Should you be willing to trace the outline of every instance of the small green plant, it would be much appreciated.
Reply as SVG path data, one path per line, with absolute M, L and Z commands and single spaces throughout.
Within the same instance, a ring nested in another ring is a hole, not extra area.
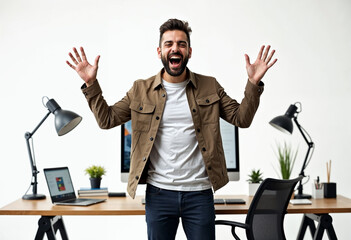
M 248 174 L 249 178 L 249 179 L 246 180 L 250 183 L 261 183 L 259 182 L 263 181 L 262 174 L 264 173 L 260 172 L 260 169 L 257 170 L 257 171 L 254 169 L 253 168 L 250 174 Z
M 85 169 L 85 174 L 87 174 L 91 177 L 89 178 L 100 178 L 107 173 L 106 172 L 106 171 L 104 167 L 95 165 L 93 165 Z
M 294 166 L 294 165 L 297 155 L 298 150 L 294 151 L 292 150 L 291 146 L 288 146 L 285 141 L 283 146 L 278 144 L 277 146 L 278 152 L 278 154 L 276 154 L 279 164 L 281 178 L 284 179 L 289 179 Z

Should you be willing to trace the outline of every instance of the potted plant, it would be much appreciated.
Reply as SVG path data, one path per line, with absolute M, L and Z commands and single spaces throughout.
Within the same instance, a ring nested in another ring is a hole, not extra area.
M 280 177 L 283 179 L 290 179 L 291 172 L 292 172 L 297 155 L 298 150 L 294 151 L 292 150 L 291 146 L 288 146 L 285 141 L 284 144 L 285 145 L 277 145 L 278 153 L 276 154 L 279 164 L 280 173 Z
M 262 173 L 259 168 L 257 171 L 254 169 L 252 169 L 250 174 L 248 174 L 249 179 L 246 180 L 249 182 L 249 196 L 254 196 L 260 184 L 263 180 Z
M 100 188 L 100 187 L 102 176 L 106 174 L 106 171 L 104 167 L 95 165 L 93 165 L 85 169 L 85 174 L 88 174 L 90 177 L 91 188 Z

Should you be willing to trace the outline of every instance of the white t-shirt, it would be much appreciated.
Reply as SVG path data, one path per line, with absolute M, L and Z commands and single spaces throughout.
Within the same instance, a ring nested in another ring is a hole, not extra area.
M 147 183 L 164 189 L 182 191 L 198 191 L 212 188 L 205 169 L 205 165 L 197 141 L 193 122 L 186 94 L 186 86 L 189 81 L 185 81 L 180 83 L 170 83 L 163 80 L 163 85 L 167 93 L 167 97 L 165 107 L 156 138 L 150 154 L 150 163 L 148 173 Z

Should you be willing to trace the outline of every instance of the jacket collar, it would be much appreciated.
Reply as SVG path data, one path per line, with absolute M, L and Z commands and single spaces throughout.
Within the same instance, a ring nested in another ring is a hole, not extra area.
M 164 70 L 165 69 L 161 69 L 161 70 L 155 77 L 154 83 L 153 83 L 152 87 L 155 91 L 158 87 L 162 87 L 162 74 Z M 192 72 L 187 68 L 186 69 L 187 73 L 187 77 L 195 88 L 197 88 L 197 79 L 195 78 L 195 74 Z

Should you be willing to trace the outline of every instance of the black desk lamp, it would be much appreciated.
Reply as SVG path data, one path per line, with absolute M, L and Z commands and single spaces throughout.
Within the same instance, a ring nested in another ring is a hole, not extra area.
M 299 123 L 297 120 L 297 116 L 302 111 L 297 111 L 298 107 L 295 105 L 299 104 L 301 110 L 301 103 L 297 102 L 289 107 L 285 114 L 280 116 L 276 117 L 269 122 L 272 126 L 283 132 L 292 134 L 293 130 L 293 126 L 292 119 L 292 117 L 294 121 L 299 130 L 302 135 L 308 146 L 308 149 L 302 167 L 301 171 L 299 175 L 305 177 L 304 171 L 307 166 L 309 163 L 312 156 L 312 153 L 310 157 L 309 157 L 311 149 L 314 149 L 314 144 L 310 136 L 306 131 Z M 298 194 L 295 194 L 295 198 L 298 199 L 307 199 L 311 198 L 311 195 L 305 194 L 303 194 L 302 178 L 299 183 L 298 190 Z
M 81 121 L 82 117 L 73 112 L 60 109 L 62 108 L 58 104 L 54 99 L 49 99 L 46 97 L 42 97 L 48 99 L 46 106 L 49 111 L 32 132 L 26 132 L 25 135 L 29 157 L 30 162 L 32 170 L 32 182 L 31 182 L 33 193 L 31 194 L 25 194 L 21 199 L 28 200 L 32 200 L 45 199 L 46 197 L 45 195 L 37 193 L 37 175 L 39 172 L 36 167 L 35 158 L 33 160 L 34 152 L 32 148 L 29 141 L 42 124 L 52 112 L 55 116 L 55 125 L 58 136 L 61 136 L 69 132 L 77 126 Z

